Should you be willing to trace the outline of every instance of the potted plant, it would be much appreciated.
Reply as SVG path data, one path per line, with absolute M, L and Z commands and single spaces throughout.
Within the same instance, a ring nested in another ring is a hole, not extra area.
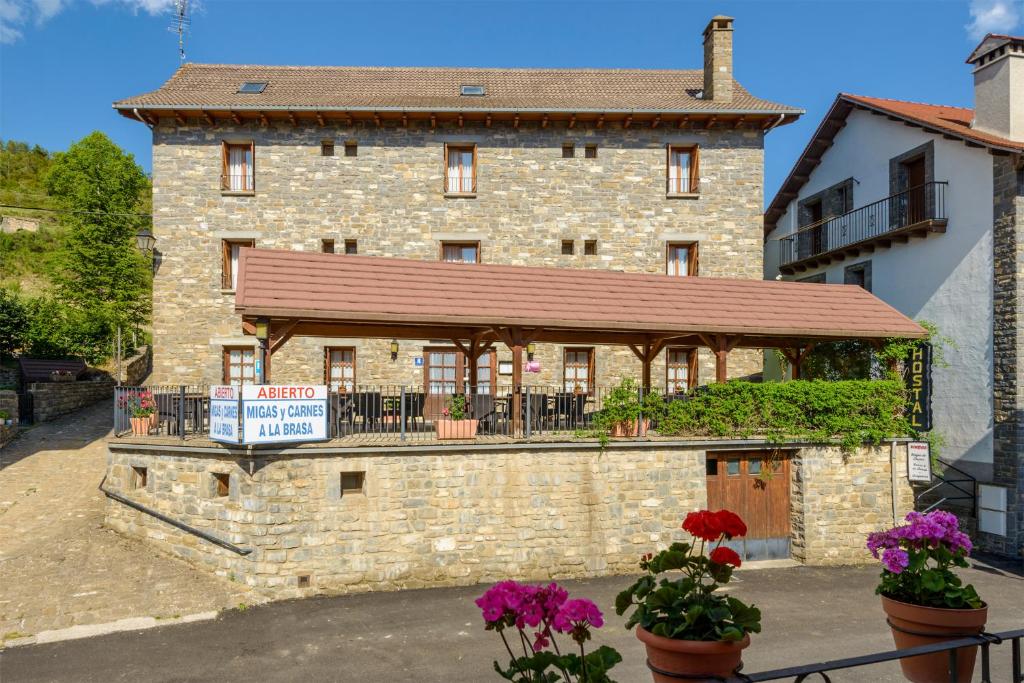
M 448 399 L 447 404 L 442 411 L 443 417 L 436 421 L 437 439 L 470 439 L 475 438 L 479 420 L 467 418 L 466 399 L 465 395 L 454 395 Z
M 637 637 L 645 644 L 648 661 L 655 683 L 673 683 L 681 678 L 691 681 L 716 680 L 730 676 L 740 668 L 742 652 L 750 643 L 749 633 L 760 633 L 761 611 L 717 590 L 731 579 L 733 569 L 740 566 L 741 560 L 736 552 L 723 544 L 725 540 L 745 536 L 747 528 L 739 516 L 728 510 L 713 511 L 701 510 L 687 515 L 681 527 L 694 537 L 693 543 L 676 542 L 656 555 L 646 554 L 639 565 L 647 573 L 616 597 L 616 613 L 620 615 L 633 608 L 626 624 L 627 629 L 637 625 Z M 681 571 L 679 578 L 658 577 L 664 573 Z
M 127 393 L 118 398 L 119 407 L 129 413 L 133 435 L 140 436 L 148 435 L 153 424 L 153 417 L 156 413 L 154 400 L 151 392 L 147 390 Z
M 13 421 L 9 413 L 5 410 L 0 410 L 0 425 L 9 426 L 13 425 Z
M 641 396 L 640 387 L 634 379 L 626 378 L 605 396 L 598 419 L 599 426 L 605 430 L 613 437 L 637 436 L 646 434 L 652 419 L 657 419 L 664 411 L 664 402 L 658 393 L 653 391 Z
M 498 633 L 510 658 L 508 665 L 503 668 L 496 660 L 493 667 L 502 678 L 519 683 L 614 683 L 608 676 L 608 670 L 623 660 L 617 651 L 607 646 L 602 646 L 589 653 L 585 652 L 585 643 L 591 639 L 591 630 L 603 627 L 603 615 L 592 601 L 585 599 L 569 599 L 568 593 L 555 582 L 543 587 L 511 581 L 502 581 L 491 588 L 474 602 L 481 608 L 486 630 Z M 555 633 L 568 634 L 580 653 L 562 651 L 557 641 Z
M 960 530 L 956 515 L 938 510 L 927 513 L 909 512 L 905 524 L 882 532 L 869 533 L 867 546 L 874 557 L 881 560 L 883 569 L 876 593 L 880 595 L 896 647 L 902 649 L 945 641 L 979 633 L 983 630 L 987 617 L 987 605 L 981 600 L 973 586 L 963 584 L 951 567 L 968 567 L 967 557 L 972 548 L 971 540 Z M 949 657 L 947 651 L 899 660 L 906 679 L 918 683 L 950 680 L 948 669 Z M 956 681 L 966 683 L 971 680 L 978 647 L 958 648 Z

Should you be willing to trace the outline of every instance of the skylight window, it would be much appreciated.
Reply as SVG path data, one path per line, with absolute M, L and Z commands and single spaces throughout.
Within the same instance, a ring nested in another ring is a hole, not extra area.
M 242 83 L 237 93 L 250 94 L 259 94 L 263 92 L 269 83 L 262 81 L 247 81 Z
M 485 88 L 481 85 L 461 85 L 461 96 L 485 96 Z

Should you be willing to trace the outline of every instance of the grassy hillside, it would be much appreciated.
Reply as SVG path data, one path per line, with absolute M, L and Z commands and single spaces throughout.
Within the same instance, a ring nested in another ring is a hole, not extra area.
M 46 193 L 45 178 L 53 160 L 48 151 L 38 146 L 30 147 L 26 142 L 0 141 L 0 206 L 0 216 L 32 218 L 40 222 L 39 232 L 20 231 L 12 234 L 0 233 L 0 287 L 22 291 L 27 294 L 40 294 L 48 289 L 56 258 L 59 256 L 63 230 L 57 219 L 58 214 L 52 212 L 8 207 L 17 206 L 56 208 L 55 202 Z

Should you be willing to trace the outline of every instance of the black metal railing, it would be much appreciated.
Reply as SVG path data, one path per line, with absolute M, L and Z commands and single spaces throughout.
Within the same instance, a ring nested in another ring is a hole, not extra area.
M 1022 683 L 1021 640 L 1024 636 L 1024 629 L 997 633 L 983 633 L 938 643 L 903 649 L 875 653 L 861 656 L 747 674 L 739 673 L 721 680 L 725 683 L 751 683 L 792 679 L 796 683 L 800 683 L 815 675 L 814 680 L 830 681 L 829 673 L 841 670 L 868 666 L 922 655 L 948 652 L 948 680 L 954 683 L 958 681 L 958 657 L 965 655 L 960 648 L 981 647 L 981 683 L 993 683 L 990 655 L 990 647 L 1009 641 L 1011 650 L 1011 676 L 1006 680 L 1012 683 Z
M 329 435 L 333 439 L 371 440 L 375 439 L 430 440 L 436 438 L 438 421 L 450 418 L 453 397 L 462 396 L 467 419 L 476 420 L 476 437 L 515 437 L 537 438 L 592 430 L 605 398 L 612 389 L 608 387 L 524 386 L 515 389 L 510 385 L 490 384 L 473 387 L 453 387 L 440 382 L 428 390 L 421 386 L 393 385 L 357 385 L 349 391 L 329 391 Z M 132 418 L 143 400 L 154 407 L 148 423 L 137 422 L 135 430 L 142 429 L 150 436 L 188 437 L 209 435 L 209 387 L 204 385 L 156 385 L 144 387 L 117 387 L 114 399 L 115 434 L 119 436 L 133 432 Z M 665 401 L 686 399 L 686 394 L 665 396 Z M 652 430 L 657 424 L 643 417 L 641 423 Z
M 841 215 L 829 217 L 800 228 L 794 233 L 779 240 L 780 262 L 783 266 L 900 231 L 928 221 L 947 220 L 946 199 L 947 182 L 934 181 L 914 187 Z
M 976 510 L 977 479 L 965 471 L 947 462 L 940 460 L 943 469 L 942 473 L 932 472 L 933 483 L 915 494 L 915 507 L 922 508 L 921 512 L 928 512 L 946 504 L 950 504 L 966 508 L 972 511 Z M 929 503 L 929 497 L 935 498 Z

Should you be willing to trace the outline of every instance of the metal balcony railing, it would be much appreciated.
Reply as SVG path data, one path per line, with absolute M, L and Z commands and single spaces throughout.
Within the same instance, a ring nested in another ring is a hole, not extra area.
M 931 224 L 944 226 L 947 219 L 946 190 L 948 183 L 935 181 L 914 187 L 841 215 L 826 218 L 801 228 L 791 235 L 779 239 L 781 267 L 829 254 L 857 245 L 864 244 L 907 233 Z

